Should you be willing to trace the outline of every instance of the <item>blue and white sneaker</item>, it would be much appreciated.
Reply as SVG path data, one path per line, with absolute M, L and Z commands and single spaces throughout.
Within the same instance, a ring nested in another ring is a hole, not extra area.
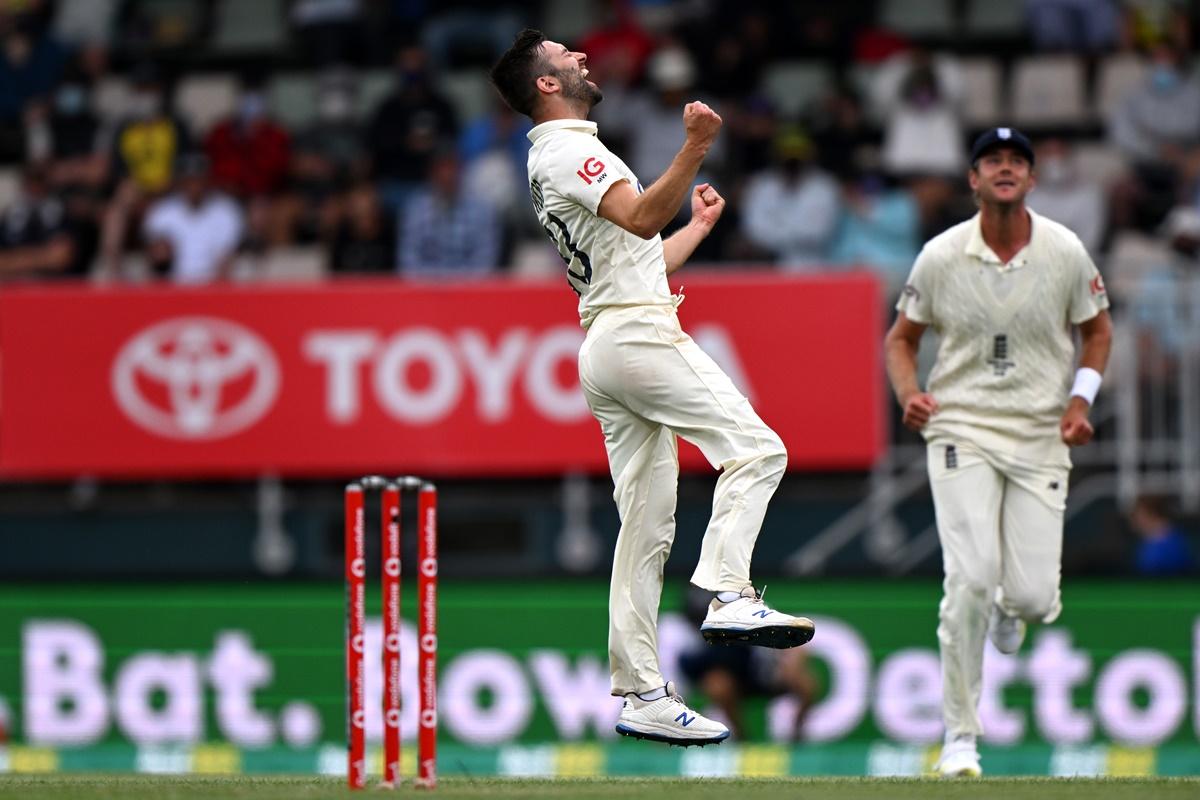
M 636 694 L 627 694 L 616 728 L 617 733 L 627 736 L 682 746 L 701 746 L 720 743 L 729 737 L 730 732 L 724 725 L 709 719 L 689 708 L 676 690 L 674 681 L 666 683 L 666 696 L 653 700 L 644 700 Z
M 800 646 L 810 641 L 815 633 L 814 623 L 809 618 L 792 616 L 769 608 L 763 601 L 763 596 L 751 586 L 746 586 L 736 600 L 726 603 L 714 598 L 701 628 L 702 636 L 711 644 L 746 644 L 782 649 Z

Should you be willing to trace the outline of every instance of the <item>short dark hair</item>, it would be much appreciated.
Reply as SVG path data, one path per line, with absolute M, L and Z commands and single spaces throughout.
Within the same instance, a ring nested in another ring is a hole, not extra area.
M 540 47 L 547 37 L 540 30 L 525 29 L 518 34 L 513 44 L 500 58 L 490 73 L 491 81 L 509 107 L 521 114 L 531 117 L 538 97 L 535 80 L 545 73 L 545 59 Z

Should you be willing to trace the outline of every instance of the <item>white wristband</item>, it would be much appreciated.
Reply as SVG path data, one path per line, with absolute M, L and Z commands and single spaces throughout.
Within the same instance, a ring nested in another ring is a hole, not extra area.
M 1069 396 L 1078 396 L 1086 400 L 1090 405 L 1094 404 L 1095 399 L 1102 382 L 1102 377 L 1100 373 L 1092 368 L 1082 367 L 1076 371 L 1074 384 Z

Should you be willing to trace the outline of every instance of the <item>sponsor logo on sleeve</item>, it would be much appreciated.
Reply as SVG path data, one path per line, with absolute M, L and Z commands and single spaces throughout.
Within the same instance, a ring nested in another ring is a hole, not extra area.
M 902 293 L 905 297 L 909 297 L 919 302 L 921 297 L 919 290 L 911 284 L 908 284 L 903 287 Z
M 582 169 L 578 170 L 576 174 L 588 185 L 594 184 L 593 178 L 598 182 L 602 182 L 605 176 L 604 171 L 606 167 L 604 163 L 593 157 L 588 157 L 583 164 Z
M 1094 296 L 1106 293 L 1106 289 L 1101 276 L 1097 273 L 1090 282 L 1089 286 L 1091 294 Z

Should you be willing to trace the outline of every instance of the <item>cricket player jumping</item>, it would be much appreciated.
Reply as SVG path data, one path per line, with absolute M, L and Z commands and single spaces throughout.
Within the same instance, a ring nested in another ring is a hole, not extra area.
M 693 101 L 682 110 L 686 141 L 666 172 L 645 190 L 630 169 L 597 138 L 597 125 L 586 118 L 603 94 L 587 77 L 586 56 L 526 29 L 492 69 L 492 81 L 510 107 L 534 120 L 528 164 L 531 195 L 539 220 L 567 264 L 567 281 L 579 297 L 578 310 L 587 335 L 579 355 L 579 382 L 604 435 L 621 523 L 611 578 L 609 646 L 613 695 L 626 698 L 616 731 L 629 736 L 684 745 L 716 744 L 729 736 L 728 728 L 689 709 L 660 671 L 657 649 L 657 618 L 665 564 L 674 538 L 678 469 L 677 434 L 698 446 L 713 467 L 722 470 L 693 583 L 715 594 L 701 631 L 709 641 L 783 647 L 802 645 L 813 637 L 813 622 L 769 609 L 749 581 L 751 554 L 768 504 L 786 468 L 785 446 L 713 360 L 681 329 L 676 310 L 683 296 L 671 296 L 666 276 L 681 267 L 720 217 L 726 202 L 709 183 L 690 188 L 723 120 L 705 104 Z M 659 235 L 691 193 L 691 222 L 665 240 Z
M 985 636 L 1003 653 L 1015 653 L 1023 642 L 1026 622 L 1051 622 L 1060 614 L 1060 579 L 1063 521 L 1070 465 L 1068 447 L 1086 444 L 1094 433 L 1087 416 L 1098 390 L 1110 350 L 1111 324 L 1103 281 L 1079 239 L 1067 228 L 1025 208 L 1024 198 L 1035 185 L 1034 152 L 1027 137 L 1010 127 L 987 130 L 973 145 L 968 179 L 979 203 L 980 213 L 929 241 L 918 257 L 897 305 L 899 313 L 885 340 L 887 370 L 907 427 L 923 433 L 945 574 L 938 629 L 942 668 L 945 741 L 936 769 L 944 776 L 980 776 L 976 739 L 982 732 L 978 715 Z M 920 338 L 929 325 L 940 335 L 940 346 L 926 393 L 918 386 L 916 362 Z M 1075 358 L 1071 326 L 1079 326 L 1082 346 L 1073 382 L 1071 372 Z

